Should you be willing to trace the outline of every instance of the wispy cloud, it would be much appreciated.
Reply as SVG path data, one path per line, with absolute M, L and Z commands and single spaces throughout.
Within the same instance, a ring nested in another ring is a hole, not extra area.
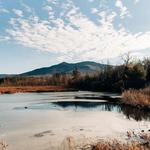
M 134 0 L 135 5 L 136 4 L 140 2 L 140 0 Z
M 8 41 L 10 38 L 11 37 L 5 36 L 0 36 L 0 42 Z
M 0 2 L 0 14 L 3 13 L 9 13 L 9 10 L 3 7 L 1 1 Z
M 102 11 L 95 9 L 92 10 L 93 13 L 99 16 L 98 24 L 96 24 L 80 11 L 78 7 L 74 5 L 74 4 L 71 0 L 67 0 L 68 4 L 64 11 L 65 12 L 62 17 L 55 17 L 53 8 L 49 5 L 44 6 L 45 11 L 49 14 L 49 20 L 42 20 L 37 16 L 33 16 L 28 19 L 18 18 L 12 18 L 10 22 L 13 28 L 7 29 L 7 32 L 10 36 L 13 39 L 24 46 L 38 49 L 42 51 L 47 51 L 53 53 L 57 55 L 57 59 L 62 60 L 86 60 L 99 60 L 101 59 L 117 57 L 117 56 L 129 51 L 144 50 L 142 49 L 150 48 L 150 31 L 142 33 L 130 33 L 125 27 L 121 26 L 120 29 L 116 29 L 113 23 L 117 14 L 114 10 L 110 13 L 104 10 Z M 116 7 L 120 9 L 120 17 L 122 18 L 127 15 L 129 15 L 129 11 L 123 4 L 121 0 L 116 0 Z M 23 16 L 23 12 L 18 10 L 14 10 L 15 14 L 19 16 Z M 48 3 L 52 3 L 58 5 L 58 1 L 47 0 Z
M 96 8 L 92 8 L 91 11 L 93 14 L 98 13 L 98 9 Z
M 58 4 L 58 0 L 48 0 L 46 1 L 52 4 Z
M 121 13 L 120 12 L 120 17 L 123 18 L 127 15 L 129 15 L 129 12 L 126 6 L 124 6 L 122 0 L 116 0 L 116 7 L 118 7 L 119 8 Z
M 12 10 L 15 14 L 17 17 L 23 17 L 23 13 L 22 10 L 16 9 L 12 9 Z
M 0 13 L 9 13 L 9 11 L 8 10 L 4 8 L 0 8 Z
M 30 8 L 27 4 L 26 4 L 22 1 L 24 0 L 20 0 L 20 4 L 26 9 L 24 10 L 30 13 L 32 12 L 31 6 Z
M 94 0 L 89 0 L 89 2 L 94 2 Z

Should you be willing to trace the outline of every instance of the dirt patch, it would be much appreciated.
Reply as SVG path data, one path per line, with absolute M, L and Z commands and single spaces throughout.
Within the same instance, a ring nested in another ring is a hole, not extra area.
M 41 133 L 34 134 L 34 138 L 35 137 L 39 138 L 44 136 L 48 134 L 52 136 L 52 135 L 56 135 L 50 130 L 46 130 L 48 131 L 39 132 Z

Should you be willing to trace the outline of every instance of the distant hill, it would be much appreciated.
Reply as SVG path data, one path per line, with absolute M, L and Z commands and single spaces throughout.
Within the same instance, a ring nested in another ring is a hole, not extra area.
M 68 74 L 72 72 L 75 68 L 79 68 L 77 69 L 82 73 L 93 73 L 100 70 L 103 70 L 107 65 L 94 62 L 88 61 L 84 61 L 86 62 L 72 63 L 62 62 L 62 63 L 48 67 L 41 68 L 37 69 L 21 74 L 21 75 L 30 76 L 36 76 L 47 75 L 51 75 L 57 73 L 64 73 Z
M 8 74 L 0 74 L 0 80 L 2 78 L 15 76 L 16 75 Z
M 7 75 L 4 74 L 0 74 L 0 78 L 3 78 Z

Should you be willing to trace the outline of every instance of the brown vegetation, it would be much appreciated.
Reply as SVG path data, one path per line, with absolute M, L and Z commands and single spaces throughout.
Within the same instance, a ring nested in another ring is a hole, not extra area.
M 116 141 L 112 141 L 114 142 L 101 142 L 93 146 L 92 145 L 92 150 L 149 150 L 150 147 L 146 147 L 143 145 L 138 144 L 140 143 L 125 144 L 120 143 Z
M 150 87 L 145 87 L 147 88 L 137 90 L 133 89 L 130 89 L 123 92 L 122 97 L 123 97 L 122 100 L 123 103 L 132 105 L 137 106 L 137 105 L 144 106 L 149 106 L 150 104 Z
M 70 79 L 70 76 L 63 74 L 57 73 L 52 76 L 19 76 L 7 77 L 0 79 L 0 86 L 49 86 L 53 85 L 66 86 L 68 83 Z
M 150 135 L 147 131 L 147 133 L 142 133 L 142 132 L 134 134 L 136 133 L 133 131 L 127 131 L 127 138 L 122 141 L 121 141 L 114 139 L 101 139 L 95 142 L 92 140 L 84 137 L 84 139 L 81 138 L 78 142 L 78 140 L 75 140 L 75 138 L 71 136 L 65 138 L 62 143 L 61 145 L 61 149 L 66 150 L 150 150 Z M 81 142 L 82 141 L 84 142 Z
M 139 141 L 133 141 L 129 142 L 129 141 L 125 143 L 115 140 L 109 141 L 102 140 L 99 142 L 95 144 L 87 145 L 86 145 L 80 149 L 85 150 L 150 150 L 150 135 L 148 134 L 143 134 L 138 136 L 140 137 Z
M 61 91 L 66 91 L 70 89 L 67 89 L 63 86 L 12 86 L 6 87 L 8 86 L 2 86 L 4 87 L 0 87 L 0 94 L 10 94 L 12 93 L 23 92 L 21 93 L 26 92 L 46 92 Z
M 8 145 L 5 141 L 0 141 L 0 150 L 6 150 L 7 149 Z

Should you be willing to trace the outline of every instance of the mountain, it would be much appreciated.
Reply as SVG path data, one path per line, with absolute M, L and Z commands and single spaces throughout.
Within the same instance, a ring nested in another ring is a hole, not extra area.
M 89 61 L 85 61 L 83 62 L 75 63 L 71 63 L 63 62 L 59 64 L 48 67 L 41 68 L 37 69 L 21 74 L 21 75 L 30 76 L 34 76 L 47 75 L 51 75 L 57 73 L 65 73 L 69 74 L 70 73 L 76 68 L 78 68 L 78 70 L 82 73 L 93 73 L 100 70 L 103 70 L 107 65 L 94 62 Z
M 0 74 L 0 78 L 3 78 L 7 76 L 6 74 Z
M 2 78 L 15 76 L 15 74 L 0 74 L 0 80 Z

